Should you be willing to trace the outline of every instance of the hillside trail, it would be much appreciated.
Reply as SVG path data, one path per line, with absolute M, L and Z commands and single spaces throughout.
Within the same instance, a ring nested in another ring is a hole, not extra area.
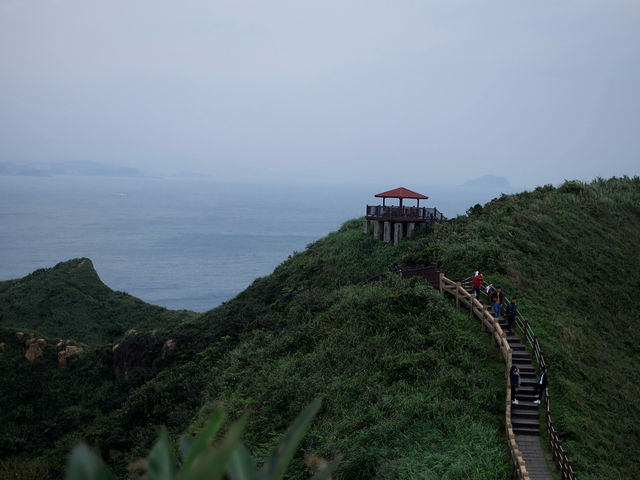
M 526 468 L 531 480 L 553 480 L 552 476 L 544 456 L 539 435 L 540 430 L 539 415 L 539 404 L 533 403 L 537 397 L 534 393 L 534 387 L 537 382 L 535 371 L 530 354 L 521 342 L 519 337 L 509 330 L 506 319 L 500 315 L 499 324 L 507 336 L 507 340 L 512 351 L 512 364 L 518 367 L 520 371 L 521 385 L 517 393 L 518 404 L 511 404 L 511 421 L 518 446 L 525 461 Z
M 498 346 L 508 368 L 512 365 L 518 366 L 521 376 L 521 385 L 517 393 L 518 404 L 510 402 L 511 389 L 507 386 L 506 413 L 507 442 L 514 466 L 515 478 L 526 480 L 554 480 L 544 455 L 540 437 L 539 404 L 535 403 L 534 389 L 537 379 L 531 353 L 527 350 L 520 337 L 509 330 L 506 319 L 501 315 L 495 320 L 491 307 L 475 298 L 472 292 L 471 277 L 457 281 L 449 280 L 435 265 L 402 270 L 394 273 L 403 278 L 421 277 L 443 294 L 447 293 L 455 298 L 456 306 L 469 308 L 470 319 L 475 315 L 480 321 L 482 330 L 488 330 L 494 343 Z M 559 469 L 553 472 L 559 472 L 563 480 L 576 480 L 577 476 L 552 423 L 549 402 L 548 389 L 544 392 L 545 424 L 549 442 L 548 449 Z M 536 336 L 532 331 L 528 320 L 518 313 L 515 324 L 523 333 L 523 339 L 529 343 L 539 365 L 546 365 Z M 382 272 L 364 281 L 367 283 L 381 280 L 392 273 Z

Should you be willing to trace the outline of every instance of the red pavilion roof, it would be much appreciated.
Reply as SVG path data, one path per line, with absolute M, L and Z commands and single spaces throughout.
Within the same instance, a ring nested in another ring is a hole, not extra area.
M 383 192 L 375 195 L 375 197 L 388 198 L 398 198 L 421 199 L 428 199 L 428 197 L 426 196 L 410 190 L 403 187 L 400 187 L 395 189 Z

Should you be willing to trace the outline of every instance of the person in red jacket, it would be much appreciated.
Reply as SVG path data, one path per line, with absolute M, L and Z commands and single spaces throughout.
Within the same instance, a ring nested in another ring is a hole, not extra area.
M 484 279 L 484 277 L 481 270 L 478 270 L 477 274 L 474 276 L 473 281 L 473 291 L 477 299 L 479 300 L 479 297 L 481 288 L 481 284 Z

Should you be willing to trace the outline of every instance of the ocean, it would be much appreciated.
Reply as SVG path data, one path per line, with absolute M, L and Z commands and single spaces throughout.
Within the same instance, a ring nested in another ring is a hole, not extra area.
M 54 176 L 50 177 L 0 176 L 0 280 L 20 278 L 37 269 L 49 267 L 71 258 L 86 257 L 91 259 L 102 281 L 115 290 L 125 291 L 147 302 L 173 309 L 185 309 L 204 312 L 237 295 L 259 277 L 267 275 L 293 252 L 304 250 L 307 245 L 335 230 L 346 220 L 364 215 L 366 204 L 379 204 L 374 194 L 398 186 L 308 185 L 267 185 L 218 182 L 212 179 L 176 178 Z M 435 206 L 450 217 L 462 213 L 471 205 L 487 201 L 500 192 L 455 187 L 428 187 L 426 194 L 440 199 L 426 201 L 427 206 Z

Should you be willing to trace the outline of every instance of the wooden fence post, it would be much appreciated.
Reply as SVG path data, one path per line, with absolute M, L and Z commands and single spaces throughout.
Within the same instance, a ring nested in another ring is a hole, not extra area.
M 444 273 L 440 272 L 439 277 L 439 287 L 440 293 L 443 293 L 443 291 L 444 285 L 443 287 L 444 281 Z
M 528 337 L 526 336 L 528 335 L 529 323 L 528 318 L 525 318 L 524 325 L 524 339 L 525 345 L 526 345 Z

